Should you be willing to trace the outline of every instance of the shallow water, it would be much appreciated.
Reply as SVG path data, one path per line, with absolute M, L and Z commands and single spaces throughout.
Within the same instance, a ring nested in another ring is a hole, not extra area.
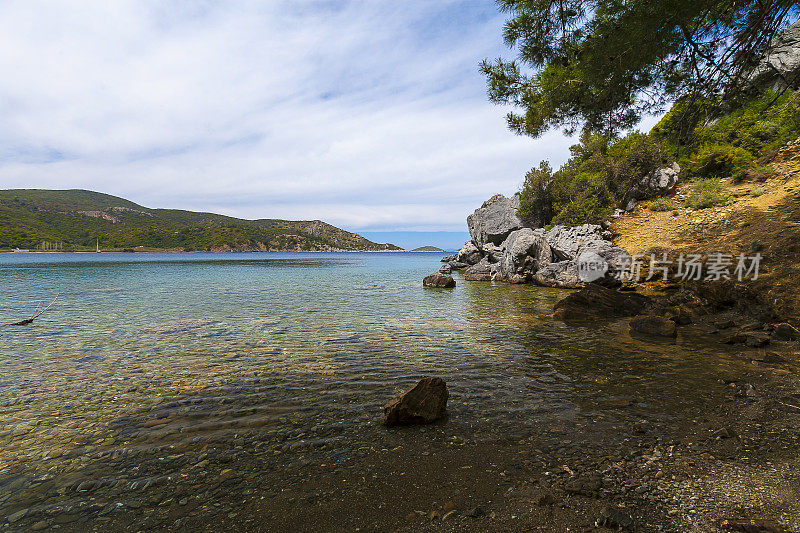
M 744 366 L 698 335 L 664 342 L 631 338 L 624 323 L 572 325 L 540 319 L 567 292 L 530 286 L 459 282 L 454 290 L 423 290 L 420 279 L 440 266 L 438 254 L 116 254 L 0 254 L 0 325 L 23 319 L 61 290 L 57 303 L 31 326 L 0 328 L 0 516 L 14 516 L 12 527 L 42 521 L 67 527 L 98 526 L 133 508 L 147 525 L 175 526 L 193 513 L 223 512 L 233 520 L 243 504 L 268 497 L 271 517 L 291 512 L 295 497 L 281 499 L 284 491 L 309 494 L 308 481 L 335 469 L 336 475 L 353 476 L 379 461 L 375 453 L 400 446 L 434 446 L 455 440 L 476 444 L 529 439 L 546 432 L 556 432 L 564 442 L 645 420 L 662 421 L 699 409 L 724 387 L 719 378 L 745 371 Z M 442 425 L 405 431 L 387 431 L 378 424 L 382 404 L 425 374 L 441 376 L 450 386 L 449 419 Z M 139 520 L 125 515 L 132 528 Z

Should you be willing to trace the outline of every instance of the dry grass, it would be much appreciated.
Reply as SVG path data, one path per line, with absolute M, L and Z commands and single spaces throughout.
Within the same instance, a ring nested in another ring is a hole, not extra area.
M 759 279 L 754 284 L 785 319 L 800 319 L 800 142 L 796 141 L 783 149 L 772 165 L 775 176 L 762 183 L 746 182 L 734 185 L 730 179 L 722 180 L 733 201 L 729 205 L 699 210 L 679 207 L 677 217 L 669 212 L 654 212 L 639 206 L 632 212 L 619 218 L 614 224 L 615 244 L 625 247 L 631 253 L 649 254 L 653 250 L 664 250 L 676 254 L 680 252 L 709 254 L 718 252 L 735 255 L 741 253 L 752 254 L 754 248 L 760 248 L 763 257 Z M 678 188 L 675 200 L 678 205 L 690 193 L 691 183 Z M 761 194 L 750 193 L 757 188 Z

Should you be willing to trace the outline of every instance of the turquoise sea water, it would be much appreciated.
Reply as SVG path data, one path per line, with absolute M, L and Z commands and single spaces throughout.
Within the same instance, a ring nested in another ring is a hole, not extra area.
M 537 438 L 552 429 L 562 442 L 645 420 L 659 421 L 696 407 L 721 390 L 720 375 L 741 370 L 716 344 L 684 335 L 672 343 L 631 338 L 624 323 L 571 325 L 540 318 L 567 292 L 530 286 L 464 282 L 459 276 L 454 290 L 423 290 L 420 279 L 439 268 L 439 255 L 420 253 L 324 254 L 4 254 L 0 255 L 0 325 L 20 320 L 61 291 L 56 304 L 30 326 L 0 327 L 0 515 L 15 518 L 11 525 L 54 524 L 78 530 L 119 522 L 120 527 L 177 527 L 185 520 L 235 519 L 245 505 L 269 510 L 259 521 L 291 516 L 300 498 L 320 493 L 325 474 L 348 476 L 380 463 L 379 450 L 422 446 L 433 451 L 455 439 L 477 445 Z M 450 387 L 449 420 L 429 428 L 389 431 L 379 425 L 381 405 L 425 375 L 442 376 Z M 347 505 L 350 492 L 344 491 L 337 500 Z

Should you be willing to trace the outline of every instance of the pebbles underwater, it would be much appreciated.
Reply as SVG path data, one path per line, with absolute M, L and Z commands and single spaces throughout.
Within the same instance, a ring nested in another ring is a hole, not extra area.
M 703 356 L 735 369 L 738 362 L 719 353 L 717 344 L 678 339 L 674 345 L 647 346 L 619 327 L 539 326 L 518 318 L 548 312 L 563 292 L 535 287 L 461 283 L 451 292 L 424 291 L 417 282 L 435 261 L 423 254 L 232 254 L 203 261 L 203 254 L 102 255 L 54 254 L 26 259 L 0 257 L 0 319 L 18 316 L 27 303 L 20 295 L 37 294 L 44 287 L 62 287 L 59 304 L 30 326 L 0 330 L 0 521 L 13 530 L 137 530 L 164 527 L 178 529 L 212 523 L 259 524 L 323 505 L 364 506 L 370 491 L 384 491 L 376 500 L 393 498 L 393 484 L 378 485 L 399 449 L 423 462 L 392 474 L 401 479 L 433 457 L 459 457 L 459 450 L 484 443 L 528 441 L 536 437 L 556 451 L 591 432 L 614 434 L 616 427 L 662 418 L 705 401 L 718 385 Z M 380 424 L 381 405 L 413 384 L 423 375 L 442 376 L 451 392 L 447 422 L 409 431 L 384 429 Z M 464 483 L 506 483 L 476 469 Z M 374 290 L 355 290 L 354 277 Z

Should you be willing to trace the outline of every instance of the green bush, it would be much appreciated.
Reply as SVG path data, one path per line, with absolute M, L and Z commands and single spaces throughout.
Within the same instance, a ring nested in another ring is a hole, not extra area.
M 676 206 L 672 200 L 667 198 L 658 198 L 649 203 L 649 207 L 648 205 L 649 210 L 659 212 L 668 211 L 672 211 L 676 209 Z
M 754 197 L 758 197 L 764 194 L 765 191 L 761 188 L 755 188 L 750 191 L 750 195 Z
M 721 182 L 717 179 L 710 178 L 699 180 L 694 183 L 691 193 L 685 201 L 686 206 L 695 209 L 703 209 L 715 206 L 726 205 L 730 202 L 730 194 L 729 196 Z
M 717 144 L 704 147 L 687 162 L 686 169 L 691 176 L 702 179 L 717 178 L 723 178 L 732 176 L 738 171 L 743 169 L 754 160 L 754 156 L 746 150 L 730 145 Z
M 546 161 L 527 173 L 520 194 L 520 215 L 536 220 L 540 225 L 551 223 L 574 225 L 589 222 L 597 222 L 610 215 L 628 193 L 633 185 L 654 169 L 665 164 L 667 159 L 664 149 L 659 141 L 645 134 L 634 132 L 620 139 L 611 139 L 599 134 L 583 133 L 578 144 L 570 148 L 571 158 L 554 173 Z
M 675 160 L 682 166 L 681 179 L 689 178 L 698 180 L 686 205 L 700 209 L 729 202 L 729 197 L 722 189 L 714 190 L 720 178 L 732 177 L 735 182 L 750 181 L 764 181 L 772 175 L 771 169 L 758 163 L 766 163 L 777 148 L 800 136 L 800 91 L 787 91 L 782 94 L 768 93 L 734 105 L 713 99 L 684 99 L 677 101 L 649 134 L 634 132 L 619 138 L 588 132 L 582 134 L 578 143 L 570 148 L 571 158 L 555 172 L 543 162 L 527 174 L 521 191 L 520 214 L 536 218 L 540 226 L 552 223 L 578 224 L 599 221 L 626 199 L 633 185 L 650 172 Z

